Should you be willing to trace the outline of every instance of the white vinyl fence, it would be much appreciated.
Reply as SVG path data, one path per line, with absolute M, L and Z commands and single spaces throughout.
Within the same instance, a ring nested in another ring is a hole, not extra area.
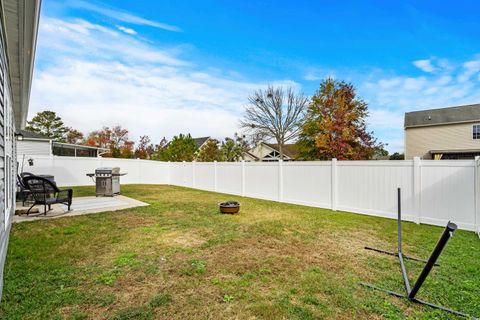
M 59 185 L 93 185 L 92 180 L 84 175 L 98 167 L 105 166 L 117 166 L 129 175 L 120 178 L 123 184 L 169 184 L 256 198 L 352 212 L 395 219 L 397 211 L 397 187 L 402 189 L 402 211 L 404 220 L 435 225 L 444 225 L 451 219 L 462 229 L 480 232 L 480 181 L 479 160 L 444 160 L 440 161 L 419 159 L 399 161 L 336 161 L 292 162 L 236 162 L 232 163 L 218 162 L 209 163 L 195 162 L 172 163 L 142 160 L 97 158 L 46 157 L 34 156 L 34 166 L 25 165 L 23 170 L 39 174 L 52 174 Z
M 88 173 L 94 173 L 96 168 L 103 167 L 120 167 L 120 171 L 128 174 L 121 177 L 121 184 L 166 184 L 168 177 L 168 163 L 164 162 L 153 161 L 132 159 L 105 158 L 71 157 L 48 156 L 19 156 L 18 160 L 19 164 L 19 169 L 28 172 L 36 174 L 50 174 L 54 176 L 58 186 L 79 186 L 94 185 L 93 180 L 85 175 Z M 28 166 L 28 159 L 34 159 L 34 166 Z

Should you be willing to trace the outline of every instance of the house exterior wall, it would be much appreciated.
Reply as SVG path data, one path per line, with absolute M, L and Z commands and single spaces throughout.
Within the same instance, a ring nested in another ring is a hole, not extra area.
M 478 122 L 451 124 L 440 125 L 420 127 L 405 128 L 405 159 L 412 159 L 417 156 L 423 159 L 431 159 L 430 150 L 465 150 L 480 149 L 480 139 L 475 140 L 472 135 L 473 125 L 476 124 L 480 124 L 480 118 Z
M 263 159 L 266 155 L 270 154 L 273 150 L 273 149 L 269 147 L 262 143 L 258 143 L 252 150 L 250 150 L 251 153 L 260 159 Z
M 25 156 L 32 155 L 45 155 L 47 156 L 51 154 L 51 146 L 50 141 L 38 140 L 25 140 L 21 141 L 17 141 L 17 153 L 20 159 L 24 154 Z
M 0 112 L 0 296 L 3 288 L 3 273 L 7 250 L 9 234 L 11 226 L 11 216 L 13 215 L 15 202 L 16 162 L 15 129 L 13 112 L 12 93 L 8 72 L 8 68 L 6 55 L 5 34 L 3 28 L 3 16 L 0 15 Z

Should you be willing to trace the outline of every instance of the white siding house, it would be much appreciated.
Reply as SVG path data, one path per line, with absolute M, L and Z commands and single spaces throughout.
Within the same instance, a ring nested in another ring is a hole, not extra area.
M 19 157 L 22 157 L 22 155 L 50 155 L 51 153 L 51 144 L 49 140 L 40 140 L 36 141 L 28 140 L 24 140 L 22 141 L 18 141 L 17 144 L 17 153 Z
M 41 134 L 25 130 L 17 129 L 16 133 L 17 135 L 17 156 L 19 163 L 23 163 L 25 159 L 34 156 L 62 156 L 85 157 L 98 157 L 109 151 L 109 149 L 61 142 L 56 141 Z
M 11 218 L 15 209 L 16 174 L 17 170 L 15 128 L 23 128 L 26 122 L 31 84 L 40 9 L 40 0 L 0 0 L 0 7 L 0 296 L 3 288 L 3 271 L 7 251 L 9 234 L 11 227 Z

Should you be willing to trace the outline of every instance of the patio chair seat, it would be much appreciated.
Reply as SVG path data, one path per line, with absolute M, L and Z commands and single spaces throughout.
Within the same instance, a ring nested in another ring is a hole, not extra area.
M 59 203 L 68 202 L 69 201 L 68 197 L 61 198 L 49 197 L 51 198 L 46 198 L 45 201 L 40 201 L 36 204 L 45 204 L 50 205 Z
M 27 212 L 27 215 L 35 205 L 44 205 L 44 213 L 46 216 L 47 210 L 47 205 L 50 211 L 52 204 L 63 204 L 67 205 L 69 212 L 72 203 L 73 193 L 73 189 L 59 189 L 56 184 L 49 180 L 43 177 L 35 176 L 27 176 L 22 179 L 24 184 L 30 191 L 34 200 L 34 202 Z

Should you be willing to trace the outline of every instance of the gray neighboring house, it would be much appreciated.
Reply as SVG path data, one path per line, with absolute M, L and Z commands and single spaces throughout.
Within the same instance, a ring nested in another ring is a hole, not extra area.
M 12 220 L 15 209 L 15 199 L 17 166 L 15 130 L 24 128 L 28 112 L 30 91 L 33 71 L 37 34 L 40 12 L 41 0 L 0 0 L 0 7 L 0 295 L 3 288 L 3 272 Z
M 476 156 L 480 156 L 480 104 L 468 105 L 436 109 L 418 111 L 405 113 L 404 132 L 405 130 L 405 159 L 411 159 L 417 156 L 423 159 L 433 159 L 437 160 L 446 159 L 472 159 Z
M 109 151 L 109 149 L 59 142 L 55 141 L 43 135 L 33 132 L 20 129 L 16 131 L 17 136 L 22 138 L 17 140 L 17 153 L 19 162 L 21 162 L 25 157 L 39 155 L 49 156 L 52 155 L 59 156 L 82 157 L 98 157 Z

